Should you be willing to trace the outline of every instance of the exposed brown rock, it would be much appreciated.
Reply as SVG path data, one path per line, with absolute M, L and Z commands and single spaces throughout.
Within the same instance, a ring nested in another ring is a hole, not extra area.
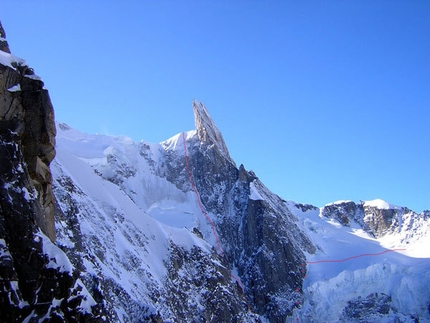
M 42 216 L 36 220 L 43 232 L 53 241 L 55 240 L 55 232 L 53 214 L 54 197 L 52 193 L 52 178 L 49 165 L 55 156 L 55 132 L 54 113 L 48 91 L 43 88 L 44 84 L 34 73 L 32 69 L 22 60 L 10 55 L 10 66 L 0 65 L 0 123 L 5 131 L 11 131 L 18 134 L 26 166 L 31 179 L 31 183 L 37 192 L 37 196 L 43 211 Z M 0 42 L 0 50 L 10 54 L 8 43 L 4 40 Z M 0 23 L 0 36 L 3 40 L 5 36 L 3 28 Z

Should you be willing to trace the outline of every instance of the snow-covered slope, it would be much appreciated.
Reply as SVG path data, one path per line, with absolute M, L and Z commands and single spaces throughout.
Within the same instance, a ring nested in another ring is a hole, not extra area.
M 289 208 L 300 220 L 301 226 L 308 234 L 318 250 L 316 254 L 308 256 L 308 269 L 304 286 L 304 305 L 294 311 L 294 316 L 288 321 L 292 322 L 296 319 L 306 322 L 430 322 L 430 243 L 429 239 L 430 219 L 428 213 L 418 214 L 411 211 L 380 200 L 362 202 L 358 205 L 351 201 L 341 201 L 319 208 L 288 202 Z M 377 238 L 365 231 L 360 223 L 360 206 L 364 206 L 361 217 L 371 217 L 369 207 L 381 210 L 404 210 L 400 217 L 402 225 L 383 237 Z M 337 219 L 342 211 L 345 217 L 349 212 L 351 220 L 346 227 Z M 326 212 L 327 207 L 331 208 L 331 213 Z M 333 206 L 339 212 L 334 212 Z
M 254 321 L 254 315 L 248 311 L 245 300 L 232 280 L 229 272 L 210 244 L 201 238 L 197 223 L 204 222 L 192 192 L 183 192 L 165 179 L 155 175 L 157 166 L 153 162 L 164 158 L 163 150 L 175 149 L 175 138 L 160 144 L 134 143 L 128 138 L 81 134 L 64 124 L 58 124 L 57 156 L 52 168 L 54 179 L 54 191 L 62 211 L 56 220 L 57 242 L 80 268 L 84 281 L 104 304 L 112 322 L 136 322 L 160 319 L 164 321 L 200 321 L 212 316 L 241 321 Z M 220 297 L 218 288 L 222 288 L 224 297 L 230 297 L 229 302 L 211 303 Z M 176 291 L 181 285 L 184 290 Z M 216 310 L 223 314 L 215 315 Z
M 54 191 L 60 208 L 56 217 L 57 242 L 81 273 L 81 279 L 96 302 L 102 305 L 109 321 L 132 322 L 161 320 L 167 322 L 255 322 L 260 320 L 270 322 L 397 322 L 430 321 L 430 291 L 429 212 L 417 214 L 410 210 L 379 200 L 363 202 L 341 201 L 320 208 L 282 200 L 262 184 L 255 174 L 235 165 L 231 160 L 221 135 L 202 104 L 194 102 L 197 130 L 178 134 L 161 143 L 133 142 L 130 138 L 83 134 L 63 124 L 57 124 L 57 156 L 52 165 Z

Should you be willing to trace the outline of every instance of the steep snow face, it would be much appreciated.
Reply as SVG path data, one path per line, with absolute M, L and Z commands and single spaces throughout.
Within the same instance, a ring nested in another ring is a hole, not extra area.
M 180 284 L 208 285 L 204 295 L 217 294 L 218 288 L 208 289 L 214 282 L 191 281 L 184 275 L 171 274 L 170 269 L 192 272 L 192 277 L 199 277 L 191 266 L 207 266 L 210 272 L 220 272 L 214 275 L 230 297 L 231 314 L 252 321 L 256 320 L 247 310 L 246 301 L 271 322 L 283 321 L 291 311 L 300 295 L 295 290 L 302 284 L 301 272 L 305 257 L 301 249 L 313 252 L 313 246 L 295 224 L 296 220 L 279 198 L 268 190 L 254 175 L 243 168 L 237 169 L 224 154 L 217 142 L 200 142 L 195 130 L 175 136 L 159 144 L 135 143 L 128 138 L 83 134 L 59 123 L 57 139 L 57 157 L 53 169 L 56 195 L 64 215 L 57 220 L 58 242 L 85 273 L 85 282 L 94 288 L 100 299 L 109 299 L 108 310 L 112 319 L 125 321 L 142 320 L 155 314 L 157 310 L 164 319 L 184 320 L 176 305 L 172 308 L 167 305 L 179 291 L 172 292 L 179 278 Z M 184 304 L 200 304 L 208 314 L 214 306 L 203 306 L 194 293 Z M 199 255 L 201 263 L 187 262 L 177 255 L 190 259 Z M 126 297 L 119 298 L 109 290 L 119 289 Z M 75 256 L 76 247 L 81 251 L 83 258 Z M 275 273 L 286 270 L 289 274 L 280 276 Z M 195 286 L 186 289 L 198 291 Z M 243 290 L 246 296 L 240 296 Z
M 212 245 L 201 238 L 200 232 L 208 232 L 207 225 L 199 210 L 195 196 L 191 191 L 182 190 L 158 174 L 165 174 L 164 163 L 168 164 L 172 154 L 180 156 L 180 138 L 174 137 L 160 144 L 134 143 L 129 138 L 82 134 L 64 124 L 58 124 L 57 157 L 53 165 L 54 191 L 61 209 L 57 217 L 57 242 L 67 253 L 76 267 L 82 271 L 84 283 L 89 286 L 96 301 L 103 303 L 111 321 L 126 322 L 148 321 L 159 319 L 166 321 L 200 321 L 212 315 L 226 321 L 245 320 L 253 323 L 257 318 L 248 310 L 245 300 L 232 280 L 228 269 L 214 251 Z M 188 136 L 192 137 L 195 133 L 189 131 Z M 187 186 L 184 179 L 181 185 Z M 227 297 L 228 303 L 222 300 Z

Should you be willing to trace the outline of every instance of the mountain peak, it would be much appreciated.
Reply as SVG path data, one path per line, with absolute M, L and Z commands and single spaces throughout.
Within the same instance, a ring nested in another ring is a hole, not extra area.
M 221 133 L 216 126 L 214 122 L 210 116 L 205 106 L 200 102 L 194 99 L 193 104 L 193 108 L 195 121 L 195 125 L 198 137 L 201 142 L 216 146 L 225 157 L 231 162 L 235 164 L 231 158 L 229 154 L 228 150 Z

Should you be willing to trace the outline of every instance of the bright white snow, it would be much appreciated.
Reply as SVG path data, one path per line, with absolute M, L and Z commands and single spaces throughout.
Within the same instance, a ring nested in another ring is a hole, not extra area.
M 52 167 L 55 178 L 71 177 L 78 187 L 73 195 L 76 200 L 87 208 L 92 217 L 80 218 L 81 232 L 90 239 L 101 239 L 110 248 L 105 251 L 105 258 L 97 262 L 85 260 L 84 264 L 88 272 L 96 275 L 102 272 L 106 276 L 121 282 L 121 286 L 137 300 L 147 297 L 149 283 L 143 284 L 142 280 L 161 285 L 166 273 L 164 261 L 167 257 L 170 241 L 187 249 L 196 246 L 209 253 L 217 245 L 210 226 L 200 211 L 194 191 L 183 192 L 164 178 L 157 175 L 152 163 L 160 165 L 166 153 L 174 151 L 176 155 L 184 158 L 183 164 L 185 168 L 184 143 L 182 133 L 158 144 L 142 142 L 136 143 L 126 137 L 112 137 L 100 135 L 86 135 L 61 124 L 57 128 L 57 156 Z M 309 316 L 328 322 L 335 322 L 348 301 L 359 296 L 365 297 L 374 292 L 391 294 L 393 305 L 407 312 L 409 308 L 430 320 L 427 308 L 429 303 L 428 288 L 430 284 L 429 221 L 420 220 L 408 213 L 402 214 L 399 220 L 401 227 L 398 231 L 379 239 L 372 238 L 358 224 L 352 223 L 348 229 L 334 220 L 323 217 L 320 209 L 310 209 L 303 211 L 292 202 L 286 202 L 289 208 L 317 248 L 317 254 L 307 256 L 307 271 L 303 288 L 305 303 L 295 310 L 293 319 L 301 318 L 304 323 Z M 250 184 L 250 200 L 266 200 L 265 187 L 257 180 Z M 402 210 L 400 208 L 381 200 L 366 201 L 363 206 Z M 73 247 L 73 243 L 65 235 L 60 238 L 61 245 Z M 205 240 L 190 232 L 194 226 L 198 228 Z M 140 259 L 134 268 L 130 268 L 125 265 L 133 259 Z M 186 141 L 196 135 L 195 130 L 184 133 Z M 407 249 L 386 252 L 387 249 Z M 118 314 L 121 318 L 122 309 L 118 307 Z M 349 201 L 338 201 L 333 204 L 341 204 Z M 336 262 L 320 262 L 328 260 Z
M 401 231 L 403 233 L 391 235 L 378 239 L 373 238 L 353 224 L 351 228 L 344 227 L 334 220 L 321 216 L 321 209 L 309 210 L 305 212 L 295 206 L 295 202 L 287 202 L 290 209 L 298 218 L 301 226 L 308 234 L 318 250 L 315 255 L 308 255 L 307 272 L 303 287 L 305 302 L 301 307 L 295 310 L 290 322 L 295 322 L 296 318 L 302 322 L 315 318 L 323 322 L 337 322 L 340 314 L 348 301 L 360 297 L 365 298 L 373 293 L 384 293 L 391 296 L 393 306 L 405 313 L 416 313 L 430 321 L 430 313 L 428 313 L 430 280 L 430 246 L 428 221 L 423 234 L 422 228 L 415 230 L 416 236 L 407 238 L 407 232 L 411 235 L 412 231 Z M 396 207 L 381 200 L 373 200 L 365 204 L 383 209 Z M 393 322 L 396 314 L 391 312 L 382 322 Z M 389 251 L 397 248 L 406 250 Z
M 182 133 L 160 144 L 136 143 L 126 137 L 113 137 L 101 135 L 88 135 L 72 129 L 64 124 L 57 124 L 57 155 L 51 167 L 55 179 L 60 180 L 69 177 L 77 187 L 73 189 L 73 197 L 81 206 L 82 211 L 89 214 L 79 218 L 80 232 L 96 249 L 99 245 L 98 240 L 106 246 L 102 259 L 87 259 L 83 262 L 87 272 L 96 276 L 102 274 L 115 280 L 138 302 L 152 303 L 148 298 L 151 293 L 147 288 L 162 288 L 166 273 L 166 262 L 171 242 L 189 251 L 194 245 L 210 255 L 216 243 L 209 225 L 200 211 L 194 191 L 183 192 L 165 179 L 156 175 L 151 165 L 151 159 L 162 158 L 167 149 L 178 150 L 178 155 L 184 152 Z M 57 241 L 64 247 L 73 247 L 73 233 L 68 230 L 61 234 Z M 201 239 L 191 231 L 196 226 L 206 239 Z M 185 132 L 185 138 L 190 138 L 195 135 L 195 131 Z M 117 308 L 117 314 L 121 318 L 124 314 L 121 308 Z M 57 222 L 58 230 L 64 230 L 65 226 Z M 66 210 L 69 204 L 64 204 Z
M 13 86 L 8 89 L 9 92 L 17 92 L 21 91 L 21 87 L 20 84 L 17 84 Z
M 250 194 L 249 198 L 253 200 L 263 200 L 263 199 L 253 181 L 253 182 L 250 183 Z
M 374 199 L 376 200 L 366 201 L 364 202 L 364 206 L 373 207 L 375 207 L 379 209 L 399 209 L 400 207 L 389 203 L 381 199 Z

